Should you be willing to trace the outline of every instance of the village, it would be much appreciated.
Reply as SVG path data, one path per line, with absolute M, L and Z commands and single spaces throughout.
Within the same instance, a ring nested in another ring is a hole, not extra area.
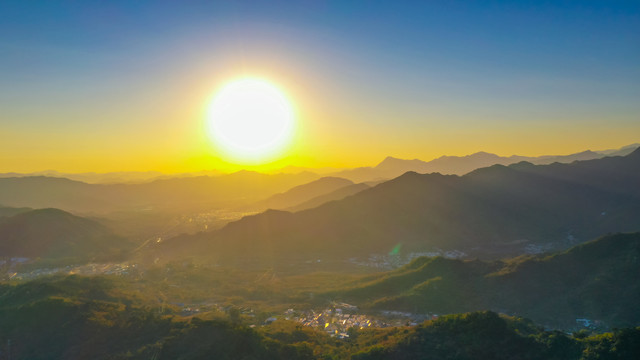
M 310 310 L 298 311 L 291 309 L 286 310 L 281 318 L 288 320 L 295 321 L 303 325 L 323 330 L 332 337 L 336 337 L 342 339 L 348 338 L 353 330 L 362 329 L 371 327 L 382 328 L 387 327 L 410 326 L 414 326 L 428 319 L 435 319 L 439 316 L 435 314 L 416 314 L 394 311 L 382 311 L 378 314 L 364 314 L 358 313 L 358 307 L 356 306 L 344 303 L 336 303 L 331 308 L 327 308 L 321 311 Z M 268 324 L 278 319 L 277 317 L 271 317 L 264 323 Z
M 121 263 L 90 263 L 83 265 L 70 265 L 61 267 L 49 268 L 41 268 L 24 272 L 16 272 L 10 267 L 4 275 L 9 280 L 32 280 L 37 278 L 59 274 L 70 275 L 74 275 L 74 274 L 87 276 L 96 275 L 118 275 L 120 276 L 129 274 L 139 266 L 137 264 Z

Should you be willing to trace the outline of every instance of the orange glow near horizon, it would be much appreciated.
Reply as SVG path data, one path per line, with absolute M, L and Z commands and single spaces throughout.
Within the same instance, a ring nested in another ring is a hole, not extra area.
M 364 166 L 374 166 L 387 156 L 428 161 L 443 155 L 462 156 L 484 151 L 503 156 L 518 155 L 529 156 L 552 155 L 565 155 L 586 150 L 602 150 L 616 148 L 638 142 L 632 126 L 624 136 L 598 128 L 600 136 L 586 136 L 570 139 L 546 136 L 545 141 L 520 141 L 523 137 L 514 131 L 502 138 L 485 136 L 482 141 L 468 131 L 457 131 L 433 128 L 429 131 L 387 138 L 381 133 L 383 129 L 342 127 L 335 131 L 333 123 L 323 123 L 319 115 L 304 115 L 305 122 L 300 124 L 295 140 L 281 157 L 259 164 L 248 164 L 236 163 L 222 157 L 212 146 L 195 113 L 192 128 L 180 131 L 177 125 L 163 132 L 158 129 L 146 136 L 141 136 L 142 132 L 133 132 L 125 135 L 104 133 L 103 138 L 97 139 L 89 134 L 84 137 L 74 134 L 64 135 L 39 133 L 27 138 L 18 134 L 6 137 L 3 146 L 8 149 L 20 149 L 20 153 L 9 151 L 0 153 L 0 172 L 14 172 L 25 173 L 54 170 L 66 173 L 136 171 L 157 171 L 169 174 L 213 170 L 228 173 L 245 169 L 260 172 L 277 172 L 288 166 L 311 168 L 329 167 L 338 168 L 350 168 Z M 530 136 L 533 140 L 544 138 L 533 132 Z M 186 124 L 177 120 L 174 124 Z
M 430 108 L 423 113 L 414 113 L 397 104 L 371 101 L 366 104 L 341 100 L 332 88 L 320 87 L 321 79 L 281 69 L 256 67 L 250 70 L 234 69 L 203 82 L 201 77 L 195 77 L 182 88 L 156 100 L 154 106 L 138 105 L 132 109 L 123 105 L 95 112 L 82 108 L 70 114 L 57 107 L 49 113 L 34 112 L 28 120 L 45 119 L 35 127 L 28 121 L 3 124 L 0 145 L 0 172 L 28 173 L 51 170 L 67 173 L 135 171 L 157 171 L 168 174 L 215 170 L 224 173 L 246 170 L 273 173 L 289 166 L 304 168 L 350 168 L 376 165 L 387 156 L 428 161 L 444 155 L 463 156 L 482 151 L 504 156 L 565 155 L 582 151 L 612 149 L 638 142 L 639 123 L 628 121 L 613 127 L 608 123 L 599 121 L 599 114 L 581 116 L 551 123 L 528 118 L 518 122 L 503 121 L 493 127 L 484 125 L 491 119 L 469 116 L 446 109 Z M 268 157 L 255 159 L 229 154 L 227 149 L 213 145 L 207 130 L 210 106 L 217 93 L 239 76 L 242 80 L 251 74 L 268 74 L 267 81 L 285 94 L 295 120 L 289 142 L 285 141 Z M 213 94 L 212 84 L 222 84 Z M 379 108 L 389 108 L 388 112 L 379 113 Z

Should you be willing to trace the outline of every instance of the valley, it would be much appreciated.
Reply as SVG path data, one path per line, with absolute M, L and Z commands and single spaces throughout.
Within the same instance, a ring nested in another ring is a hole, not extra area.
M 143 325 L 135 316 L 151 326 L 148 340 L 139 336 L 132 344 L 110 335 L 105 339 L 121 359 L 166 356 L 177 350 L 198 349 L 193 337 L 200 331 L 227 331 L 225 338 L 251 335 L 265 353 L 285 351 L 290 357 L 312 358 L 329 353 L 336 359 L 366 359 L 378 352 L 401 351 L 404 337 L 435 331 L 431 326 L 457 326 L 472 318 L 484 332 L 489 326 L 526 327 L 531 346 L 551 346 L 542 338 L 559 335 L 574 350 L 572 359 L 609 336 L 622 336 L 616 329 L 634 329 L 640 322 L 636 304 L 640 294 L 636 276 L 640 271 L 640 232 L 640 196 L 637 185 L 640 175 L 640 149 L 627 155 L 562 164 L 540 165 L 521 163 L 480 168 L 462 176 L 408 172 L 384 183 L 364 185 L 352 194 L 353 181 L 323 176 L 248 205 L 206 208 L 186 204 L 170 211 L 155 209 L 81 213 L 51 208 L 34 209 L 5 195 L 0 213 L 0 311 L 8 321 L 0 330 L 4 339 L 10 339 L 14 350 L 0 350 L 42 357 L 24 347 L 31 340 L 52 351 L 62 343 L 64 350 L 93 355 L 92 350 L 65 337 L 49 343 L 47 330 L 31 328 L 24 320 L 41 307 L 50 309 L 35 323 L 55 322 L 57 316 L 68 314 L 81 323 L 70 325 L 69 332 L 85 325 L 122 333 Z M 374 347 L 381 335 L 389 341 L 381 348 Z M 4 194 L 15 190 L 17 178 L 8 184 Z M 503 329 L 515 343 L 523 339 Z

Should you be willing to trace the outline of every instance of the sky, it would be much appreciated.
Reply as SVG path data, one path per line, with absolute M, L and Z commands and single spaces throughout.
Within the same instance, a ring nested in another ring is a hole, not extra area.
M 182 172 L 203 170 L 274 169 L 288 165 L 346 167 L 375 165 L 387 156 L 428 160 L 444 155 L 467 155 L 478 151 L 532 156 L 617 148 L 640 140 L 640 1 L 270 1 L 2 1 L 0 9 L 0 172 L 30 172 L 51 169 L 67 172 L 147 171 Z M 262 165 L 235 163 L 221 154 L 206 133 L 207 109 L 217 91 L 233 80 L 247 76 L 258 77 L 276 84 L 292 102 L 297 126 L 292 145 L 277 159 Z

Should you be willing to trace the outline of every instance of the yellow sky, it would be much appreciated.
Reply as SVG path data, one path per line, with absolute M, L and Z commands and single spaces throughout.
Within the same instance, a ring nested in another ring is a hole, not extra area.
M 388 156 L 411 159 L 418 158 L 427 161 L 443 155 L 464 156 L 481 150 L 507 156 L 516 154 L 528 156 L 569 154 L 582 151 L 616 148 L 639 141 L 640 122 L 634 120 L 635 110 L 597 105 L 571 109 L 556 104 L 475 98 L 466 95 L 455 101 L 443 99 L 436 92 L 421 94 L 418 99 L 394 95 L 393 89 L 360 88 L 351 82 L 332 82 L 306 68 L 287 68 L 281 65 L 235 67 L 224 65 L 179 73 L 180 77 L 167 80 L 131 79 L 131 91 L 125 94 L 98 91 L 99 97 L 90 90 L 71 89 L 68 95 L 46 94 L 34 99 L 33 106 L 18 104 L 4 114 L 9 121 L 3 124 L 0 145 L 0 172 L 33 172 L 51 169 L 63 172 L 159 171 L 167 173 L 217 170 L 228 172 L 244 169 L 271 171 L 290 165 L 305 167 L 346 167 L 373 166 Z M 247 76 L 256 76 L 267 79 L 282 89 L 293 105 L 297 128 L 292 144 L 275 162 L 258 165 L 233 163 L 214 147 L 206 132 L 207 110 L 217 90 L 230 81 Z
M 170 173 L 217 169 L 225 172 L 236 171 L 243 168 L 261 171 L 270 171 L 290 165 L 308 167 L 353 167 L 375 165 L 388 155 L 403 158 L 429 160 L 444 155 L 467 155 L 481 150 L 506 156 L 515 154 L 531 156 L 574 153 L 588 149 L 597 150 L 616 148 L 638 141 L 638 125 L 631 123 L 613 128 L 595 119 L 581 119 L 582 126 L 575 126 L 575 122 L 553 122 L 499 123 L 492 126 L 477 126 L 444 113 L 418 118 L 413 114 L 404 114 L 400 108 L 396 113 L 397 120 L 384 122 L 377 118 L 375 107 L 369 112 L 358 109 L 333 109 L 326 103 L 312 100 L 312 93 L 281 82 L 282 87 L 295 105 L 297 131 L 291 145 L 278 160 L 263 165 L 233 164 L 213 146 L 204 129 L 206 118 L 206 108 L 215 91 L 203 92 L 177 99 L 175 103 L 158 111 L 131 113 L 129 121 L 110 122 L 109 116 L 125 116 L 127 109 L 113 113 L 102 114 L 97 122 L 69 121 L 52 117 L 49 125 L 39 129 L 27 129 L 16 126 L 4 130 L 0 158 L 0 172 L 31 172 L 52 169 L 64 172 L 159 171 Z

